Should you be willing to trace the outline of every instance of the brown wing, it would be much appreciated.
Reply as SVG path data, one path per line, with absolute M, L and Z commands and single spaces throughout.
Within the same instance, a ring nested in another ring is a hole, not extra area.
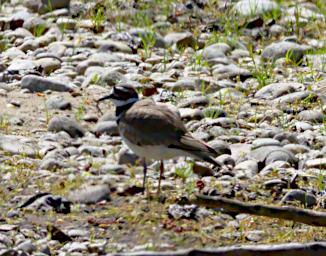
M 121 119 L 119 125 L 119 129 L 121 133 L 126 139 L 135 144 L 144 146 L 145 145 L 152 145 L 159 144 L 168 146 L 180 140 L 187 132 L 187 131 L 178 113 L 173 111 L 163 104 L 157 105 L 151 99 L 146 99 L 137 102 L 127 111 Z
M 218 156 L 216 151 L 202 141 L 194 138 L 190 133 L 187 133 L 181 137 L 180 141 L 169 145 L 170 148 L 175 148 L 187 151 L 189 153 L 196 158 L 206 161 L 212 164 L 216 167 L 221 167 L 222 165 L 213 158 Z
M 214 156 L 218 155 L 217 154 L 217 152 L 212 148 L 206 144 L 202 141 L 195 138 L 189 133 L 186 133 L 181 137 L 179 141 L 176 141 L 170 145 L 169 146 L 169 147 L 174 148 L 185 150 L 194 154 L 200 153 L 201 154 L 208 154 Z

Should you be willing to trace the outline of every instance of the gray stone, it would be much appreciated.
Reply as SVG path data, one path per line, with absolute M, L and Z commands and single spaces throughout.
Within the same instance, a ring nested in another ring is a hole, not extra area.
M 24 119 L 23 119 L 19 117 L 10 117 L 9 121 L 10 125 L 12 125 L 23 126 L 24 122 Z
M 202 112 L 203 111 L 199 109 L 185 108 L 180 108 L 179 110 L 181 118 L 185 120 L 199 120 L 203 118 L 204 116 Z
M 273 1 L 269 0 L 242 0 L 240 1 L 234 5 L 233 9 L 238 15 L 247 17 L 251 17 L 255 16 L 262 15 L 269 12 L 270 13 L 279 8 L 277 4 Z
M 321 22 L 325 22 L 325 17 L 315 5 L 311 6 L 307 5 L 308 6 L 301 5 L 297 5 L 299 6 L 295 6 L 288 8 L 286 8 L 286 14 L 283 19 L 284 19 L 284 22 L 298 22 L 300 26 L 301 25 L 303 26 L 310 22 L 314 22 L 318 20 Z M 298 15 L 300 17 L 295 17 Z
M 251 72 L 249 70 L 242 68 L 241 68 L 234 64 L 231 64 L 227 65 L 219 65 L 218 67 L 214 66 L 214 68 L 212 72 L 214 77 L 215 77 L 218 79 L 227 79 L 225 78 L 232 79 L 236 79 L 238 76 L 241 81 L 244 81 L 252 76 Z
M 0 147 L 3 151 L 13 155 L 22 155 L 27 156 L 33 158 L 35 158 L 39 156 L 39 149 L 35 141 L 32 139 L 25 137 L 21 136 L 7 135 L 0 135 Z
M 119 133 L 116 121 L 100 121 L 102 122 L 98 122 L 93 129 L 92 132 L 98 136 L 105 134 L 113 136 L 115 136 L 119 135 Z
M 92 66 L 103 66 L 103 63 L 101 61 L 91 60 L 86 60 L 79 62 L 79 63 L 76 68 L 76 70 L 79 75 L 83 75 L 88 68 Z
M 217 154 L 220 155 L 227 154 L 231 154 L 231 150 L 229 145 L 224 141 L 222 140 L 216 139 L 209 142 L 207 144 L 215 150 L 216 150 Z
M 176 44 L 178 48 L 193 47 L 194 47 L 196 42 L 194 37 L 193 36 L 190 32 L 174 32 L 167 34 L 164 38 L 164 39 L 169 45 L 174 44 Z
M 31 38 L 33 38 L 34 37 L 32 33 L 26 29 L 24 28 L 17 28 L 16 30 L 8 32 L 6 35 L 6 37 L 13 40 L 14 39 L 18 39 L 20 38 L 25 39 L 26 37 Z
M 312 50 L 310 49 L 312 48 L 306 45 L 300 45 L 296 43 L 292 42 L 284 41 L 280 41 L 282 42 L 276 42 L 271 44 L 264 49 L 262 53 L 262 58 L 265 60 L 269 60 L 274 61 L 280 58 L 282 58 L 288 56 L 289 59 L 295 62 L 298 62 L 303 59 L 303 57 L 308 50 Z
M 120 174 L 122 175 L 126 173 L 126 172 L 125 168 L 121 165 L 113 164 L 104 164 L 106 165 L 102 165 L 99 170 L 101 172 L 99 173 L 105 174 L 107 173 Z
M 55 109 L 64 110 L 71 109 L 71 103 L 65 99 L 62 95 L 53 95 L 55 96 L 51 96 L 46 102 L 47 107 L 50 109 Z
M 65 29 L 70 30 L 74 30 L 76 28 L 77 22 L 75 19 L 73 19 L 65 17 L 62 17 L 58 18 L 56 22 L 59 27 Z
M 167 44 L 164 38 L 158 33 L 154 31 L 151 31 L 145 28 L 133 28 L 129 30 L 129 33 L 133 36 L 138 37 L 138 41 L 139 39 L 141 42 L 141 38 L 148 41 L 150 38 L 154 38 L 155 40 L 154 46 L 160 48 L 165 48 Z
M 178 91 L 187 89 L 190 90 L 194 90 L 194 89 L 199 87 L 199 83 L 197 79 L 191 78 L 182 78 L 175 82 L 172 82 L 164 84 L 164 87 L 169 89 L 173 91 Z
M 27 240 L 23 242 L 16 246 L 17 251 L 18 250 L 21 250 L 25 252 L 30 254 L 37 250 L 36 246 L 32 243 L 33 242 L 29 239 L 27 239 Z
M 25 57 L 25 53 L 21 50 L 16 47 L 12 47 L 6 50 L 7 51 L 2 52 L 2 56 L 5 57 L 10 58 L 8 59 L 14 60 L 16 58 L 23 58 Z
M 110 51 L 113 52 L 117 52 L 132 53 L 132 49 L 126 44 L 123 42 L 114 41 L 109 39 L 105 39 L 107 40 L 96 40 L 95 45 L 95 47 L 99 48 L 99 51 L 104 52 Z
M 28 254 L 20 252 L 16 251 L 18 250 L 10 249 L 0 248 L 0 256 L 17 256 L 15 255 L 23 256 L 28 256 Z M 5 250 L 2 250 L 3 249 Z
M 265 165 L 267 165 L 273 162 L 280 161 L 284 161 L 288 162 L 292 164 L 297 164 L 298 160 L 291 152 L 279 146 L 263 146 L 258 148 L 251 151 L 250 156 L 252 158 L 257 160 L 259 164 L 259 169 L 261 169 L 265 167 Z
M 217 161 L 223 165 L 229 166 L 230 167 L 234 167 L 236 164 L 234 158 L 228 154 L 224 154 L 219 156 L 216 158 Z
M 326 121 L 326 115 L 325 115 L 319 111 L 315 110 L 304 110 L 298 114 L 298 119 L 300 120 L 309 122 L 314 123 L 322 123 Z
M 95 253 L 99 255 L 100 254 L 105 254 L 105 249 L 108 242 L 108 240 L 107 239 L 103 239 L 101 240 L 97 240 L 93 241 L 88 245 L 88 249 L 89 253 L 93 253 L 93 254 Z
M 9 18 L 10 23 L 10 27 L 13 31 L 14 30 L 23 26 L 24 22 L 33 17 L 33 15 L 29 12 L 26 10 L 21 10 L 14 12 L 13 13 Z
M 238 90 L 234 88 L 223 88 L 217 91 L 218 92 L 213 93 L 213 97 L 219 100 L 230 101 L 239 101 L 245 98 L 244 94 Z
M 47 24 L 45 20 L 39 17 L 34 16 L 25 20 L 24 25 L 23 23 L 23 28 L 27 29 L 28 30 L 33 34 L 40 33 L 42 30 L 44 33 L 47 28 Z M 40 36 L 41 34 L 37 35 Z
M 69 231 L 68 229 L 67 235 L 71 237 L 75 237 L 75 238 L 79 237 L 84 238 L 82 237 L 87 237 L 89 236 L 89 232 L 88 230 L 78 229 L 70 229 Z
M 60 160 L 55 159 L 47 157 L 46 159 L 43 159 L 39 167 L 41 169 L 53 171 L 58 169 L 67 168 L 68 166 L 68 165 Z
M 203 96 L 196 96 L 188 98 L 185 100 L 178 104 L 178 108 L 184 108 L 188 107 L 195 108 L 201 106 L 205 106 L 209 104 L 209 101 L 207 97 Z
M 13 242 L 8 236 L 1 233 L 0 234 L 0 244 L 3 244 L 7 246 L 5 247 L 12 247 L 13 243 Z
M 277 139 L 265 138 L 259 138 L 255 140 L 254 140 L 252 144 L 252 149 L 256 149 L 260 147 L 269 146 L 281 146 L 281 145 L 280 141 L 276 140 Z
M 286 32 L 286 30 L 283 26 L 276 24 L 272 25 L 269 29 L 269 31 L 270 35 L 274 36 L 278 36 Z
M 35 63 L 36 66 L 41 66 L 43 70 L 43 73 L 48 75 L 54 71 L 60 68 L 61 67 L 61 63 L 58 59 L 54 58 L 42 58 L 35 61 Z
M 195 138 L 203 141 L 207 141 L 210 137 L 209 133 L 208 133 L 204 131 L 196 131 L 191 134 L 195 137 Z
M 136 155 L 129 149 L 125 147 L 122 147 L 118 154 L 118 164 L 129 164 L 134 165 L 140 158 Z
M 297 121 L 299 122 L 295 122 L 294 126 L 296 131 L 301 132 L 308 130 L 313 130 L 313 126 L 309 123 L 301 121 Z
M 247 160 L 237 164 L 234 168 L 235 173 L 237 178 L 248 178 L 250 179 L 254 177 L 258 172 L 258 164 L 256 160 Z
M 212 127 L 208 130 L 208 132 L 211 136 L 216 137 L 222 136 L 227 134 L 227 133 L 226 129 L 222 128 L 223 127 L 214 126 Z
M 271 163 L 265 166 L 259 173 L 259 174 L 262 177 L 275 173 L 275 171 L 280 172 L 285 172 L 287 168 L 291 168 L 291 165 L 287 162 L 281 161 L 277 161 L 272 163 Z
M 98 52 L 97 52 L 89 56 L 88 60 L 92 61 L 96 61 L 100 62 L 104 64 L 109 63 L 119 62 L 121 61 L 121 57 L 118 56 L 118 55 L 110 53 Z
M 27 209 L 36 212 L 38 211 L 43 212 L 53 211 L 57 213 L 63 213 L 65 214 L 70 213 L 71 210 L 70 205 L 71 207 L 71 202 L 66 199 L 66 198 L 59 196 L 52 195 L 48 193 L 39 193 L 29 198 L 20 206 L 19 205 L 19 209 Z
M 85 74 L 87 77 L 83 83 L 82 87 L 86 87 L 90 84 L 99 84 L 103 86 L 113 86 L 119 83 L 125 81 L 124 76 L 119 68 L 118 69 L 106 68 L 91 66 L 86 69 Z
M 231 51 L 231 47 L 228 45 L 224 43 L 215 43 L 204 48 L 200 54 L 201 54 L 204 60 L 208 60 L 218 58 L 223 58 L 227 55 L 224 55 L 230 51 Z
M 48 53 L 54 54 L 55 56 L 60 57 L 64 56 L 65 52 L 66 52 L 67 48 L 64 44 L 63 42 L 54 42 L 48 45 Z
M 267 165 L 273 162 L 279 161 L 283 161 L 288 162 L 292 164 L 297 164 L 298 160 L 290 151 L 284 148 L 283 149 L 271 151 L 266 157 L 265 162 L 266 166 Z
M 266 236 L 266 232 L 262 230 L 250 230 L 252 231 L 247 231 L 246 234 L 246 239 L 253 242 L 258 242 L 262 240 Z
M 213 176 L 215 175 L 215 171 L 213 170 L 209 167 L 201 163 L 195 162 L 193 165 L 193 169 L 192 169 L 194 173 L 200 176 L 200 177 Z
M 227 117 L 227 113 L 221 108 L 216 106 L 213 106 L 205 108 L 202 110 L 205 117 L 216 118 L 223 117 Z
M 315 205 L 316 205 L 317 201 L 316 197 L 312 193 L 297 189 L 293 190 L 291 190 L 287 192 L 285 196 L 282 198 L 281 203 L 288 203 L 294 201 L 299 201 L 299 202 L 307 207 L 311 207 Z
M 263 184 L 266 189 L 279 188 L 287 188 L 288 186 L 288 182 L 284 180 L 278 179 L 271 179 L 273 180 L 269 180 L 267 181 L 263 183 L 265 184 Z
M 313 87 L 313 91 L 317 94 L 320 99 L 322 104 L 323 104 L 323 109 L 326 114 L 326 79 L 320 81 L 319 82 L 314 84 Z
M 219 117 L 221 118 L 211 119 L 207 119 L 206 121 L 207 125 L 216 125 L 220 126 L 224 128 L 235 128 L 239 127 L 238 121 L 233 118 L 223 117 Z
M 273 83 L 266 86 L 265 86 L 256 92 L 255 95 L 256 98 L 265 99 L 274 99 L 289 93 L 295 92 L 303 88 L 304 88 L 303 84 L 297 83 L 286 83 L 283 82 L 279 83 Z
M 240 49 L 236 49 L 231 52 L 231 56 L 230 57 L 234 60 L 239 60 L 241 58 L 250 57 L 250 55 L 248 51 L 249 50 Z
M 305 91 L 298 91 L 300 92 L 295 92 L 284 95 L 274 99 L 273 102 L 276 103 L 283 104 L 294 103 L 298 103 L 307 98 L 308 97 L 314 97 L 315 94 L 313 92 Z
M 55 80 L 52 78 L 45 78 L 33 75 L 27 75 L 25 76 L 24 76 L 21 82 L 21 88 L 23 89 L 27 89 L 32 92 L 43 92 L 47 90 L 58 91 L 62 92 L 67 91 L 73 91 L 74 88 L 72 86 L 65 83 L 59 82 Z
M 94 157 L 103 157 L 107 155 L 107 150 L 105 148 L 93 146 L 85 145 L 83 145 L 79 147 L 78 150 L 81 154 L 85 154 L 90 155 Z
M 23 71 L 33 70 L 35 68 L 35 64 L 34 61 L 30 60 L 26 60 L 16 59 L 18 60 L 13 60 L 7 69 L 9 71 L 20 71 L 25 70 Z
M 25 6 L 35 12 L 37 12 L 41 14 L 57 9 L 66 8 L 68 9 L 70 4 L 70 0 L 24 0 L 23 3 Z
M 68 199 L 75 203 L 94 204 L 103 201 L 103 200 L 110 201 L 110 190 L 109 186 L 106 184 L 104 185 L 90 185 L 86 186 L 83 188 L 70 192 Z
M 61 250 L 66 251 L 70 253 L 74 253 L 73 256 L 80 255 L 78 254 L 75 253 L 85 253 L 88 252 L 87 243 L 77 242 L 68 242 L 70 243 L 66 243 L 61 249 Z M 81 255 L 83 254 L 79 254 Z
M 50 250 L 49 246 L 45 245 L 41 245 L 39 249 L 39 253 L 41 254 L 37 256 L 49 256 L 54 255 L 50 252 L 52 251 Z
M 83 115 L 82 120 L 88 122 L 97 122 L 98 120 L 98 118 L 96 114 L 90 113 L 86 113 L 88 114 Z
M 80 124 L 79 124 L 74 120 L 68 117 L 64 116 L 56 116 L 51 119 L 48 125 L 48 131 L 55 132 L 65 131 L 66 132 L 72 137 L 83 137 L 85 133 L 84 129 L 82 128 Z
M 306 146 L 297 144 L 288 144 L 283 147 L 283 148 L 288 150 L 294 154 L 294 155 L 298 154 L 302 154 L 306 153 L 310 151 L 310 148 Z
M 24 42 L 23 44 L 19 46 L 19 49 L 26 53 L 26 52 L 31 51 L 33 51 L 39 48 L 39 45 L 37 41 L 33 39 L 29 39 L 25 41 Z
M 299 141 L 296 135 L 296 134 L 288 132 L 281 132 L 277 134 L 272 138 L 279 141 L 280 141 L 282 145 L 285 145 L 289 143 L 297 143 L 295 144 L 299 143 Z
M 169 206 L 168 213 L 169 217 L 175 219 L 183 219 L 181 218 L 188 219 L 198 219 L 199 216 L 197 215 L 198 213 L 198 206 L 196 205 L 183 205 L 173 204 Z
M 116 120 L 116 116 L 114 111 L 109 111 L 107 112 L 101 117 L 99 122 L 111 121 L 115 121 Z
M 308 168 L 309 168 L 326 169 L 326 158 L 318 158 L 314 159 L 310 159 L 305 162 L 305 166 Z
M 9 224 L 0 224 L 0 232 L 6 232 L 13 231 L 18 229 L 18 226 L 17 225 Z
M 312 63 L 313 67 L 318 70 L 324 72 L 326 69 L 326 54 L 317 54 L 313 55 L 307 55 L 307 61 L 310 63 Z

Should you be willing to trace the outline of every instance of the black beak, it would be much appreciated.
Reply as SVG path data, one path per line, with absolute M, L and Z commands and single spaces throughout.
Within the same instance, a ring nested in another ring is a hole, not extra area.
M 113 98 L 113 94 L 111 92 L 111 94 L 104 96 L 97 100 L 97 102 L 100 102 L 108 99 L 112 99 Z
M 103 114 L 99 106 L 99 104 L 100 102 L 105 100 L 112 99 L 113 97 L 113 93 L 112 92 L 111 94 L 104 96 L 97 100 L 96 101 L 97 104 L 96 105 L 97 110 L 99 111 L 102 116 Z

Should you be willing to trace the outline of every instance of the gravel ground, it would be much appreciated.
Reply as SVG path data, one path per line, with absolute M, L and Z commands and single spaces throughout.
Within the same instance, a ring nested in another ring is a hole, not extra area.
M 216 195 L 245 202 L 279 206 L 288 205 L 325 212 L 326 125 L 326 10 L 324 1 L 220 0 L 198 0 L 188 1 L 166 0 L 127 1 L 2 0 L 0 7 L 0 255 L 104 255 L 108 253 L 151 250 L 166 251 L 194 248 L 209 248 L 230 245 L 325 241 L 326 229 L 278 219 L 244 214 L 236 214 L 220 209 L 207 209 L 190 203 L 195 194 Z M 109 102 L 100 104 L 101 113 L 96 106 L 96 101 L 119 83 L 132 84 L 142 96 L 177 107 L 186 126 L 195 137 L 205 141 L 219 152 L 217 160 L 224 164 L 222 170 L 214 174 L 206 163 L 180 158 L 165 161 L 166 170 L 160 198 L 156 198 L 159 170 L 158 162 L 149 162 L 147 193 L 142 194 L 142 164 L 139 158 L 122 143 L 115 120 L 114 106 Z

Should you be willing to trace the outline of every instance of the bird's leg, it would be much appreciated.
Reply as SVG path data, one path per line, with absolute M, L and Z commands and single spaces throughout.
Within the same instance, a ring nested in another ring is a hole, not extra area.
M 144 157 L 143 162 L 143 190 L 142 194 L 144 194 L 146 188 L 146 184 L 147 168 L 146 160 Z
M 157 195 L 158 197 L 160 194 L 161 181 L 163 176 L 164 170 L 164 165 L 163 160 L 161 160 L 160 165 L 160 173 L 158 186 Z

